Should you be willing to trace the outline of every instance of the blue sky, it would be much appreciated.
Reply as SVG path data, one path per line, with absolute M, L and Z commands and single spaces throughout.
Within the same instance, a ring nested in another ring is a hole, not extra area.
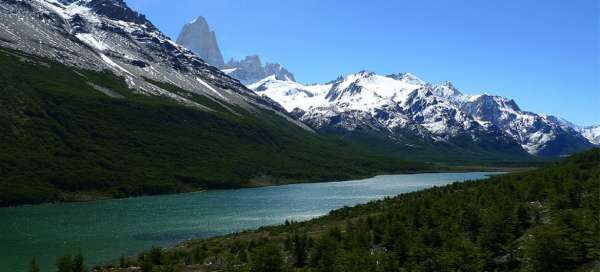
M 331 81 L 339 75 L 365 70 L 385 74 L 403 72 L 410 72 L 434 84 L 448 79 L 466 94 L 484 92 L 506 96 L 515 99 L 522 109 L 560 116 L 581 125 L 600 124 L 600 1 L 590 0 L 557 1 L 551 0 L 540 1 L 526 0 L 504 1 L 457 0 L 453 1 L 353 0 L 175 0 L 125 0 L 135 9 L 143 13 L 169 36 L 176 40 L 182 25 L 200 15 L 205 16 L 216 35 L 225 59 L 238 58 L 251 54 L 259 54 L 264 61 L 279 62 L 295 74 L 298 81 L 306 83 Z

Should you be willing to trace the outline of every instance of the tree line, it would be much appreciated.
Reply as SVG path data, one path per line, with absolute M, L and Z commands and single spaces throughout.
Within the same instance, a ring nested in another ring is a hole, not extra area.
M 329 215 L 305 222 L 287 222 L 283 225 L 204 240 L 191 241 L 171 249 L 156 248 L 133 257 L 122 257 L 120 263 L 111 267 L 96 268 L 97 271 L 126 271 L 121 269 L 138 266 L 143 272 L 160 271 L 188 271 L 193 268 L 202 271 L 238 271 L 261 272 L 296 271 L 333 272 L 373 271 L 388 272 L 413 271 L 590 271 L 600 267 L 600 148 L 575 156 L 549 167 L 528 172 L 495 176 L 483 181 L 470 181 L 403 195 L 349 208 L 332 211 Z

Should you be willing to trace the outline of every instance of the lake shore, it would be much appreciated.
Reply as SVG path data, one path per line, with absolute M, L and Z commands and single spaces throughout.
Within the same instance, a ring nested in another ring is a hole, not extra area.
M 369 175 L 352 175 L 348 178 L 336 180 L 327 179 L 311 181 L 307 180 L 293 180 L 295 179 L 284 180 L 266 176 L 258 177 L 250 180 L 246 186 L 231 188 L 226 188 L 223 190 L 231 190 L 249 188 L 256 188 L 274 186 L 279 186 L 293 184 L 304 184 L 328 182 L 341 182 L 349 180 L 354 180 L 371 178 L 382 175 L 416 174 L 429 173 L 454 173 L 477 172 L 521 172 L 536 169 L 534 166 L 497 166 L 475 165 L 465 165 L 463 166 L 441 166 L 432 170 L 422 170 L 389 172 L 379 172 Z M 178 191 L 155 194 L 146 194 L 130 196 L 114 196 L 106 192 L 96 191 L 56 192 L 59 196 L 57 200 L 32 204 L 27 204 L 7 206 L 0 206 L 0 209 L 5 208 L 51 204 L 85 202 L 90 202 L 114 199 L 119 199 L 140 197 L 149 196 L 178 194 L 209 191 L 204 188 L 196 188 L 191 186 L 187 186 Z
M 98 264 L 117 261 L 120 255 L 131 255 L 155 246 L 168 247 L 193 238 L 209 238 L 261 227 L 282 224 L 286 221 L 303 221 L 322 216 L 333 210 L 348 206 L 352 206 L 401 194 L 444 185 L 459 181 L 484 179 L 493 172 L 471 172 L 467 173 L 442 173 L 387 175 L 371 178 L 338 182 L 308 183 L 229 190 L 210 190 L 205 192 L 105 200 L 101 201 L 28 206 L 0 209 L 0 222 L 11 222 L 0 226 L 0 232 L 13 234 L 0 238 L 5 247 L 0 250 L 0 264 L 15 271 L 25 271 L 24 267 L 34 258 L 42 265 L 44 271 L 52 269 L 58 256 L 80 252 L 86 256 L 87 263 Z

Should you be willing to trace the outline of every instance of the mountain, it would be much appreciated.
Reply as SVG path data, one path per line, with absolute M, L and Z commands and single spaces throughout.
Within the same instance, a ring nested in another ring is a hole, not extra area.
M 299 83 L 279 80 L 273 77 L 268 77 L 248 87 L 278 102 L 300 120 L 319 131 L 334 133 L 346 137 L 354 137 L 358 134 L 376 134 L 382 139 L 396 146 L 437 146 L 442 148 L 471 150 L 475 148 L 497 153 L 528 154 L 544 157 L 561 156 L 592 147 L 592 144 L 577 131 L 556 117 L 540 115 L 521 110 L 514 100 L 486 94 L 478 95 L 465 95 L 449 82 L 445 82 L 439 85 L 430 84 L 409 73 L 404 73 L 385 76 L 363 71 L 358 73 L 349 75 L 321 85 L 303 85 Z M 417 152 L 418 148 L 405 148 L 404 152 L 408 151 Z
M 295 119 L 277 103 L 267 97 L 260 96 L 213 66 L 207 64 L 190 51 L 170 40 L 142 15 L 132 10 L 121 0 L 0 0 L 0 128 L 0 206 L 57 201 L 66 201 L 191 191 L 200 189 L 233 188 L 304 181 L 338 180 L 371 175 L 375 173 L 427 169 L 428 165 L 407 163 L 399 159 L 378 155 L 344 142 L 319 135 L 310 128 Z
M 245 108 L 266 107 L 279 107 L 262 98 L 216 68 L 207 64 L 190 51 L 174 43 L 143 16 L 128 8 L 123 0 L 36 0 L 28 1 L 2 0 L 0 7 L 3 11 L 0 20 L 3 26 L 0 30 L 1 46 L 60 61 L 61 63 L 92 70 L 109 70 L 118 75 L 124 77 L 130 87 L 141 93 L 165 97 L 183 104 L 208 110 L 212 110 L 185 97 L 153 84 L 145 79 L 167 82 L 206 97 L 218 104 L 227 103 Z
M 598 126 L 590 126 L 581 128 L 580 130 L 583 136 L 587 138 L 590 142 L 596 145 L 600 145 L 600 125 L 596 125 Z
M 177 43 L 189 49 L 208 63 L 221 69 L 230 76 L 240 81 L 244 84 L 252 84 L 266 77 L 274 75 L 277 80 L 295 81 L 294 75 L 278 63 L 267 63 L 263 65 L 258 55 L 254 55 L 248 56 L 241 60 L 230 59 L 227 63 L 224 63 L 216 38 L 215 32 L 210 30 L 208 22 L 201 16 L 184 26 L 177 40 Z
M 243 60 L 238 61 L 231 59 L 225 66 L 223 70 L 225 73 L 239 80 L 244 84 L 251 84 L 270 76 L 274 76 L 275 79 L 285 81 L 295 81 L 294 75 L 278 63 L 267 63 L 263 66 L 259 56 L 255 55 L 245 57 Z
M 216 67 L 221 68 L 225 65 L 224 60 L 218 45 L 215 32 L 210 30 L 209 26 L 205 18 L 200 16 L 184 26 L 177 40 L 177 43 L 186 47 L 196 54 L 206 62 Z

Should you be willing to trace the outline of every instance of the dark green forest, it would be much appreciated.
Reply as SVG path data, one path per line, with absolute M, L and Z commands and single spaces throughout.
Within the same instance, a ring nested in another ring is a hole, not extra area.
M 141 95 L 128 88 L 124 80 L 109 72 L 90 71 L 66 66 L 49 60 L 2 48 L 0 55 L 0 152 L 0 206 L 6 206 L 57 201 L 71 201 L 192 191 L 196 190 L 234 188 L 307 181 L 341 180 L 368 176 L 380 173 L 409 172 L 432 169 L 427 164 L 406 162 L 397 158 L 376 155 L 337 139 L 324 137 L 301 128 L 268 110 L 252 112 L 230 105 L 238 114 L 234 114 L 208 98 L 158 81 L 153 83 L 187 97 L 215 111 L 211 112 L 183 106 L 165 97 Z M 115 93 L 117 98 L 109 97 L 92 86 L 100 86 Z
M 283 225 L 203 240 L 190 241 L 170 249 L 155 248 L 132 257 L 122 257 L 119 263 L 112 267 L 95 268 L 99 271 L 128 271 L 127 267 L 140 267 L 142 271 L 233 271 L 274 272 L 281 271 L 350 272 L 379 271 L 383 272 L 422 271 L 598 271 L 600 267 L 600 149 L 594 149 L 541 169 L 492 177 L 481 181 L 470 181 L 403 195 L 362 205 L 332 211 L 329 215 L 306 222 L 287 222 Z

